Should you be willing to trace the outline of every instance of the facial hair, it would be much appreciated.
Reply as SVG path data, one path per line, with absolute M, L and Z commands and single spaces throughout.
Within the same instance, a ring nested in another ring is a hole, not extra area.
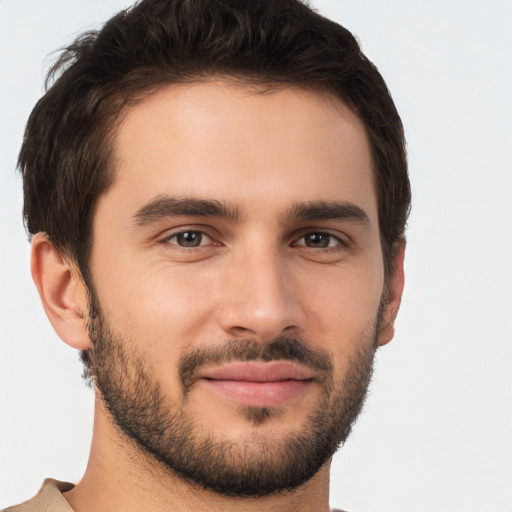
M 360 348 L 349 361 L 343 378 L 336 379 L 330 355 L 301 338 L 281 337 L 265 344 L 249 339 L 226 340 L 222 345 L 202 346 L 183 354 L 178 365 L 178 374 L 182 390 L 182 402 L 170 404 L 148 360 L 127 337 L 113 331 L 97 307 L 88 324 L 93 348 L 91 352 L 91 371 L 96 388 L 118 431 L 131 439 L 156 465 L 180 477 L 191 484 L 226 496 L 239 497 L 258 497 L 297 488 L 312 478 L 346 440 L 363 405 L 372 373 L 379 320 L 364 340 L 358 340 Z M 272 421 L 279 422 L 282 407 L 247 407 L 241 411 L 246 421 L 252 425 L 252 433 L 242 439 L 228 439 L 219 432 L 209 431 L 186 407 L 189 400 L 193 400 L 194 377 L 201 368 L 233 361 L 269 361 L 274 360 L 297 362 L 315 371 L 320 389 L 319 398 L 300 429 L 292 430 L 276 441 L 257 427 Z

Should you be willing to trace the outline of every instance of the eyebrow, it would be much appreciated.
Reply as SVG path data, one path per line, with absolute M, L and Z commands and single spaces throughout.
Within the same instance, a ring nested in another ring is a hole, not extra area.
M 371 227 L 368 215 L 362 208 L 352 203 L 332 201 L 312 201 L 314 202 L 299 203 L 293 204 L 285 213 L 283 217 L 283 222 L 299 221 L 332 220 L 345 220 L 360 224 L 367 228 Z
M 199 217 L 214 217 L 223 218 L 233 222 L 239 222 L 243 219 L 239 209 L 236 205 L 228 202 L 187 197 L 178 197 L 166 195 L 159 195 L 138 209 L 132 218 L 135 224 L 142 227 L 166 218 L 182 216 Z M 313 201 L 302 203 L 296 203 L 286 210 L 280 219 L 283 224 L 299 221 L 332 220 L 345 220 L 357 223 L 370 228 L 369 217 L 363 209 L 351 203 L 332 201 Z
M 148 202 L 138 210 L 133 217 L 133 221 L 139 226 L 144 226 L 169 217 L 185 216 L 202 217 L 216 217 L 225 218 L 232 221 L 239 221 L 241 217 L 239 210 L 235 205 L 222 201 L 183 197 L 176 197 L 165 195 L 161 195 Z

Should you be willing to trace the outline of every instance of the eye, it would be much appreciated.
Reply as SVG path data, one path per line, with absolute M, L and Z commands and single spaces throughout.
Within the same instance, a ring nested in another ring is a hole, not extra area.
M 172 244 L 176 245 L 183 248 L 195 248 L 206 245 L 212 243 L 212 239 L 207 235 L 205 233 L 200 231 L 189 230 L 177 233 L 167 238 L 166 242 Z
M 323 232 L 311 232 L 304 235 L 293 244 L 299 246 L 304 246 L 310 248 L 321 249 L 325 249 L 342 245 L 346 245 L 340 238 L 329 233 Z

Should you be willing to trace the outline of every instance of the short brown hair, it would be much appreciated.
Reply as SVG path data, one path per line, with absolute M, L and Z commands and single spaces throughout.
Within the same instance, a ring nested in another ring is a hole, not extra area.
M 111 142 L 117 120 L 125 105 L 144 93 L 168 84 L 194 81 L 217 74 L 230 76 L 243 82 L 268 83 L 276 86 L 291 85 L 333 93 L 351 107 L 364 123 L 373 154 L 378 198 L 379 222 L 386 275 L 390 272 L 396 244 L 403 237 L 410 204 L 410 193 L 402 123 L 383 79 L 373 64 L 366 58 L 352 34 L 338 24 L 323 17 L 298 0 L 144 0 L 112 17 L 99 31 L 85 33 L 65 49 L 48 75 L 47 84 L 53 82 L 30 116 L 19 158 L 19 166 L 24 180 L 24 216 L 28 233 L 45 232 L 55 246 L 74 259 L 87 282 L 92 235 L 92 219 L 97 198 L 109 187 L 113 179 L 112 147 Z

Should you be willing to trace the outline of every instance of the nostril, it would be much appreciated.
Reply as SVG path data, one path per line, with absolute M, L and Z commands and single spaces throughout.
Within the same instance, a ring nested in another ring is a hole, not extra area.
M 249 331 L 251 330 L 245 327 L 239 326 L 234 326 L 233 329 L 238 330 L 245 331 Z
M 234 334 L 241 335 L 246 335 L 249 333 L 254 334 L 254 331 L 248 328 L 241 326 L 233 326 L 231 329 L 231 330 Z

